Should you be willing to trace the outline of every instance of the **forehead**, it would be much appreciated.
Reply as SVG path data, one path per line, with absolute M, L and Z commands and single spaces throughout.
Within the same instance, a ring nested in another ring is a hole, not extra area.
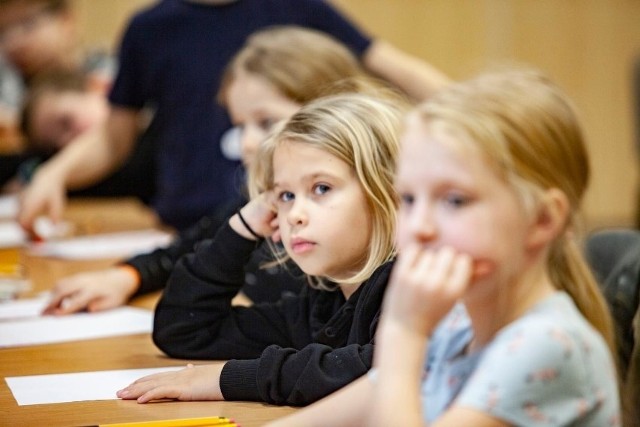
M 245 120 L 258 113 L 265 113 L 272 112 L 278 114 L 282 109 L 289 108 L 299 108 L 299 105 L 284 95 L 272 84 L 264 78 L 258 75 L 248 73 L 243 71 L 239 71 L 230 84 L 228 89 L 226 102 L 228 106 L 229 113 L 235 121 Z
M 398 182 L 413 184 L 431 180 L 446 179 L 459 180 L 463 182 L 494 180 L 498 179 L 493 164 L 473 141 L 463 134 L 456 134 L 443 127 L 435 126 L 428 126 L 419 119 L 415 118 L 407 121 L 402 138 L 397 177 Z
M 328 175 L 337 175 L 341 176 L 352 175 L 351 167 L 344 161 L 326 151 L 306 143 L 291 141 L 282 141 L 275 149 L 273 157 L 274 180 L 276 184 L 289 179 L 294 176 L 299 177 L 327 174 Z

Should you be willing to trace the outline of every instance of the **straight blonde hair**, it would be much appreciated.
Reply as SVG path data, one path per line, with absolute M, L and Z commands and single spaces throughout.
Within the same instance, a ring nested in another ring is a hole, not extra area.
M 561 190 L 568 198 L 571 208 L 565 231 L 552 243 L 547 261 L 547 269 L 555 287 L 568 293 L 582 314 L 602 335 L 615 356 L 616 351 L 612 320 L 606 302 L 576 241 L 576 226 L 578 211 L 589 181 L 590 167 L 582 130 L 574 108 L 566 95 L 547 77 L 536 70 L 519 69 L 493 73 L 489 73 L 456 85 L 438 94 L 419 107 L 416 112 L 428 129 L 438 126 L 464 136 L 491 161 L 497 172 L 521 195 L 523 204 L 531 210 L 535 205 L 541 192 L 553 188 Z
M 383 98 L 365 94 L 348 93 L 324 97 L 309 103 L 278 129 L 260 148 L 257 161 L 252 165 L 250 173 L 250 191 L 253 196 L 273 188 L 274 182 L 273 156 L 278 147 L 286 143 L 305 144 L 329 153 L 349 165 L 359 181 L 365 195 L 372 220 L 372 239 L 367 253 L 363 254 L 364 268 L 340 283 L 360 283 L 369 278 L 380 265 L 392 259 L 395 254 L 394 240 L 398 199 L 393 182 L 399 149 L 398 140 L 403 117 L 409 106 L 393 98 Z M 332 277 L 314 277 L 311 281 L 318 286 L 326 289 L 324 280 Z M 287 258 L 281 257 L 282 262 Z

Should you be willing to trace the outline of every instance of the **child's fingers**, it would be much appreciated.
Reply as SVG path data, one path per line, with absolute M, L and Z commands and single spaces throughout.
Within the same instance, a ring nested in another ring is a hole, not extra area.
M 119 301 L 112 298 L 104 297 L 100 297 L 94 299 L 87 304 L 87 311 L 92 312 L 96 312 L 103 311 L 117 307 L 120 305 Z
M 123 399 L 128 400 L 137 399 L 154 388 L 157 384 L 154 380 L 149 380 L 141 381 L 144 379 L 140 379 L 122 389 L 116 392 L 116 396 Z
M 454 258 L 456 255 L 455 251 L 449 247 L 443 247 L 434 252 L 430 251 L 424 253 L 423 258 L 419 266 L 419 271 L 416 272 L 419 277 L 418 280 L 422 280 L 428 287 L 437 289 L 442 287 L 445 285 L 451 270 Z
M 420 259 L 422 251 L 419 245 L 412 244 L 403 249 L 403 251 L 398 255 L 396 263 L 394 267 L 394 278 L 399 279 L 407 274 L 413 270 L 415 265 Z M 393 280 L 396 282 L 401 280 Z
M 62 302 L 66 295 L 62 294 L 57 294 L 52 297 L 52 298 L 42 312 L 43 315 L 48 315 L 55 314 L 58 309 L 59 309 Z
M 162 385 L 153 388 L 143 394 L 136 399 L 138 403 L 142 404 L 147 403 L 154 400 L 167 399 L 176 399 L 180 400 L 181 394 L 179 390 L 173 386 Z
M 73 292 L 71 293 L 65 293 L 61 294 L 54 306 L 52 302 L 49 306 L 52 306 L 51 310 L 45 310 L 45 314 L 64 315 L 78 312 L 84 310 L 90 302 L 90 295 L 82 292 Z
M 455 258 L 449 282 L 450 282 L 451 292 L 459 297 L 463 295 L 471 282 L 472 277 L 474 273 L 474 263 L 470 256 L 464 254 L 460 254 Z

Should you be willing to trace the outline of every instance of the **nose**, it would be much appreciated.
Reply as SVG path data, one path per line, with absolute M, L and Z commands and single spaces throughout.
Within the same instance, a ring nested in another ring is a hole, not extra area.
M 301 197 L 299 198 L 295 198 L 292 205 L 287 214 L 287 219 L 288 223 L 292 226 L 296 226 L 305 225 L 308 223 L 308 215 L 306 207 L 306 201 Z
M 415 206 L 409 217 L 409 230 L 414 240 L 420 243 L 425 243 L 435 239 L 437 232 L 436 222 L 433 210 L 425 203 L 422 203 Z

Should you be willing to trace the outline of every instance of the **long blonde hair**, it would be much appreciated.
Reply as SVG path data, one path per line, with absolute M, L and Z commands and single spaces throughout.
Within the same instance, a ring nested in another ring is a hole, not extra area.
M 350 278 L 340 280 L 341 283 L 360 283 L 369 278 L 376 269 L 395 255 L 394 239 L 398 199 L 393 184 L 396 162 L 399 150 L 398 141 L 402 118 L 409 106 L 392 98 L 382 98 L 364 94 L 349 93 L 324 97 L 307 104 L 260 146 L 258 160 L 251 166 L 249 183 L 252 196 L 273 188 L 274 180 L 273 157 L 276 149 L 283 143 L 306 144 L 327 152 L 349 165 L 358 179 L 365 195 L 372 220 L 372 237 L 368 253 L 363 255 L 364 267 Z M 315 284 L 322 287 L 324 278 L 314 278 Z
M 429 128 L 440 126 L 467 136 L 492 162 L 496 170 L 521 196 L 525 206 L 533 209 L 541 191 L 553 188 L 561 190 L 568 198 L 571 208 L 565 231 L 552 243 L 546 268 L 555 287 L 569 294 L 582 314 L 602 335 L 610 346 L 612 353 L 616 354 L 612 320 L 606 303 L 575 239 L 577 213 L 589 182 L 590 168 L 582 130 L 573 106 L 564 93 L 543 74 L 535 70 L 519 69 L 486 74 L 453 86 L 430 99 L 415 112 Z

